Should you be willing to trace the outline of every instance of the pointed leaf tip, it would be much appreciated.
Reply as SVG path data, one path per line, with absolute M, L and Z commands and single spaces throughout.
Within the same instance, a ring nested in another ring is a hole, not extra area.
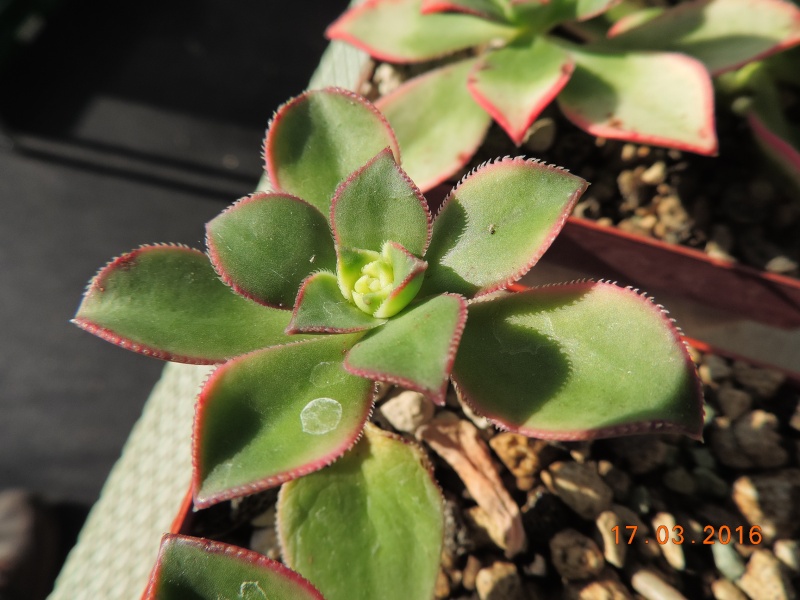
M 472 303 L 452 375 L 461 395 L 480 414 L 487 416 L 501 427 L 539 438 L 575 440 L 653 432 L 679 432 L 698 439 L 703 423 L 702 394 L 697 373 L 677 330 L 662 309 L 634 291 L 605 283 L 581 282 L 529 290 Z
M 447 198 L 434 222 L 431 245 L 425 257 L 429 264 L 428 273 L 421 293 L 456 292 L 468 297 L 485 294 L 504 288 L 520 278 L 539 260 L 561 230 L 572 208 L 588 185 L 584 180 L 556 167 L 519 157 L 503 159 L 482 165 L 463 179 Z
M 344 366 L 350 372 L 361 377 L 398 384 L 425 393 L 435 403 L 443 405 L 450 374 L 467 315 L 466 301 L 457 294 L 443 294 L 411 305 L 380 328 L 369 333 L 347 353 Z
M 110 342 L 145 355 L 172 361 L 194 364 L 213 364 L 256 349 L 286 343 L 290 339 L 283 333 L 290 318 L 289 312 L 260 306 L 241 297 L 220 281 L 205 253 L 182 246 L 158 245 L 142 247 L 119 257 L 102 269 L 91 282 L 73 322 L 80 327 Z
M 400 151 L 394 133 L 385 118 L 369 101 L 350 91 L 334 87 L 321 90 L 311 90 L 287 102 L 278 109 L 267 132 L 264 152 L 267 172 L 274 189 L 301 197 L 317 208 L 327 217 L 330 210 L 331 197 L 339 184 L 383 149 L 389 147 L 399 163 Z

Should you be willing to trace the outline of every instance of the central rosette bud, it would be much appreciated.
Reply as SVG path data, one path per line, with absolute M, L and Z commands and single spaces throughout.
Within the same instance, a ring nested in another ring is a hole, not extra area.
M 337 267 L 337 277 L 342 294 L 363 311 L 378 318 L 388 318 L 398 313 L 411 302 L 421 287 L 427 263 L 413 255 L 399 244 L 390 241 L 385 243 L 380 253 L 370 250 L 347 248 L 340 248 Z

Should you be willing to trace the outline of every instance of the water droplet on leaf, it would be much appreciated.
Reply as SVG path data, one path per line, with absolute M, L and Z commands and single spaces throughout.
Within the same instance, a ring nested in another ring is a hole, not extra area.
M 322 435 L 334 430 L 338 425 L 342 416 L 342 405 L 337 401 L 331 398 L 322 397 L 312 400 L 304 407 L 300 414 L 300 418 L 303 431 L 313 435 Z

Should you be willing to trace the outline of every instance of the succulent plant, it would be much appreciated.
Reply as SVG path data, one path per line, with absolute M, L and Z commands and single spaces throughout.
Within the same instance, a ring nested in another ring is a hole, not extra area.
M 254 194 L 232 205 L 207 225 L 207 254 L 181 246 L 145 246 L 110 262 L 92 281 L 74 320 L 77 325 L 121 346 L 164 359 L 201 364 L 222 363 L 204 384 L 197 405 L 193 445 L 195 506 L 203 507 L 289 482 L 281 491 L 279 525 L 285 559 L 329 599 L 358 598 L 430 598 L 442 537 L 441 498 L 421 451 L 369 426 L 361 436 L 373 406 L 374 382 L 392 382 L 420 392 L 441 406 L 451 379 L 464 402 L 502 427 L 542 438 L 581 439 L 656 431 L 701 435 L 702 409 L 695 369 L 674 325 L 661 308 L 633 290 L 591 280 L 510 292 L 549 247 L 588 183 L 564 170 L 523 158 L 504 158 L 478 167 L 452 190 L 434 220 L 423 195 L 398 164 L 398 149 L 392 130 L 373 105 L 347 90 L 309 91 L 281 107 L 273 118 L 265 143 L 266 167 L 275 192 Z
M 717 153 L 712 82 L 710 77 L 800 43 L 800 10 L 785 0 L 694 0 L 669 8 L 635 10 L 635 3 L 622 3 L 618 0 L 366 0 L 348 11 L 328 28 L 327 37 L 352 43 L 380 60 L 396 63 L 412 63 L 438 59 L 468 49 L 472 54 L 411 79 L 376 102 L 397 133 L 404 156 L 404 167 L 425 191 L 464 167 L 479 146 L 493 118 L 519 146 L 536 117 L 556 98 L 563 113 L 572 123 L 594 135 L 709 154 Z

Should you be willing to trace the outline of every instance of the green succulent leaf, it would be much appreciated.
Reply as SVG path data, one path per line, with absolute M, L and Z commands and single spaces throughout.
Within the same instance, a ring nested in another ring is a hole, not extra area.
M 584 180 L 558 168 L 521 158 L 507 159 L 483 165 L 467 177 L 450 193 L 434 223 L 431 244 L 425 258 L 430 263 L 421 294 L 451 291 L 470 297 L 503 288 L 520 278 L 535 264 L 556 237 L 575 203 L 588 185 Z
M 376 327 L 382 324 L 386 320 L 373 317 L 357 307 L 342 295 L 336 275 L 326 272 L 320 272 L 309 277 L 301 288 L 288 330 L 289 333 L 307 332 L 344 333 L 360 331 Z
M 540 112 L 550 103 L 566 84 L 574 68 L 574 62 L 567 51 L 539 37 L 532 40 L 513 44 L 488 54 L 474 66 L 468 82 L 468 88 L 476 100 L 503 128 L 518 146 L 523 142 L 527 131 Z
M 597 136 L 676 148 L 708 155 L 717 153 L 717 141 L 714 125 L 713 87 L 709 75 L 701 63 L 687 55 L 671 53 L 604 53 L 585 51 L 574 48 L 570 51 L 576 60 L 577 66 L 570 81 L 558 97 L 558 102 L 566 117 L 582 129 Z
M 359 339 L 360 334 L 327 336 L 259 351 L 234 359 L 217 369 L 201 391 L 195 420 L 193 454 L 194 466 L 193 482 L 196 507 L 201 507 L 266 489 L 321 468 L 336 459 L 350 447 L 358 437 L 372 407 L 372 382 L 349 374 L 342 367 L 343 355 Z
M 699 439 L 703 423 L 702 398 L 694 366 L 676 330 L 661 308 L 631 290 L 604 283 L 584 282 L 541 288 L 470 304 L 469 316 L 452 375 L 463 397 L 475 410 L 506 428 L 539 438 L 562 439 L 586 439 L 656 431 L 682 432 Z
M 390 147 L 399 161 L 399 150 L 393 132 L 383 116 L 373 105 L 357 94 L 338 88 L 328 88 L 324 90 L 311 90 L 291 100 L 279 108 L 270 125 L 265 142 L 265 159 L 270 181 L 275 190 L 297 196 L 312 204 L 328 217 L 332 195 L 339 184 L 384 148 Z
M 518 34 L 518 28 L 461 13 L 444 13 L 422 14 L 423 0 L 369 0 L 347 11 L 326 30 L 327 38 L 345 41 L 367 52 L 377 59 L 399 63 L 424 61 L 441 57 L 454 52 L 496 40 L 510 40 Z
M 551 0 L 543 2 L 516 2 L 512 0 L 515 16 L 513 20 L 519 23 L 524 23 L 528 32 L 537 35 L 545 34 L 559 24 L 571 21 L 585 21 L 601 14 L 620 2 L 620 0 Z
M 510 7 L 508 0 L 422 0 L 421 11 L 424 14 L 429 14 L 443 12 L 458 12 L 468 14 L 479 17 L 492 19 L 500 21 L 507 21 L 507 17 Z
M 384 243 L 390 240 L 399 243 L 414 255 L 422 256 L 427 248 L 431 233 L 431 216 L 424 196 L 395 161 L 389 148 L 382 151 L 365 165 L 353 173 L 338 188 L 331 203 L 330 220 L 337 246 L 370 250 L 380 252 Z
M 390 266 L 393 274 L 393 284 L 387 296 L 375 312 L 374 316 L 380 318 L 388 318 L 394 316 L 407 306 L 416 296 L 420 289 L 422 284 L 427 264 L 413 255 L 400 245 L 394 242 L 387 242 L 384 246 L 382 254 L 383 261 Z
M 323 596 L 306 580 L 280 563 L 255 552 L 227 544 L 183 535 L 166 534 L 163 538 L 156 566 L 143 600 L 324 600 Z
M 205 254 L 199 251 L 180 246 L 146 246 L 121 256 L 102 269 L 91 282 L 73 321 L 78 326 L 106 340 L 139 353 L 167 360 L 196 364 L 213 364 L 256 349 L 287 343 L 291 339 L 283 333 L 290 319 L 290 312 L 258 305 L 236 294 L 220 280 Z
M 263 304 L 281 307 L 292 306 L 301 282 L 313 271 L 321 269 L 334 270 L 336 262 L 335 250 L 326 218 L 318 209 L 298 198 L 286 195 L 258 193 L 237 202 L 207 224 L 207 245 L 212 262 L 224 281 L 238 293 Z
M 281 490 L 278 506 L 278 531 L 286 562 L 316 585 L 329 600 L 429 600 L 433 597 L 442 547 L 444 517 L 442 495 L 433 479 L 430 464 L 420 448 L 368 424 L 365 435 L 353 449 L 328 468 L 285 485 Z
M 425 192 L 450 177 L 466 165 L 483 140 L 491 123 L 491 117 L 475 101 L 466 86 L 467 78 L 475 63 L 475 58 L 439 68 L 408 81 L 392 92 L 378 100 L 376 104 L 389 121 L 394 129 L 403 153 L 403 167 L 414 182 Z
M 436 403 L 443 404 L 454 355 L 461 337 L 466 317 L 466 302 L 459 295 L 443 294 L 412 305 L 379 328 L 370 332 L 349 351 L 345 359 L 345 368 L 353 374 L 375 380 L 399 384 L 426 394 Z
M 800 8 L 785 0 L 697 0 L 683 3 L 635 27 L 610 32 L 614 36 L 611 40 L 612 47 L 642 50 L 665 50 L 686 53 L 702 61 L 713 74 L 718 74 L 738 67 L 748 62 L 762 58 L 800 43 Z

